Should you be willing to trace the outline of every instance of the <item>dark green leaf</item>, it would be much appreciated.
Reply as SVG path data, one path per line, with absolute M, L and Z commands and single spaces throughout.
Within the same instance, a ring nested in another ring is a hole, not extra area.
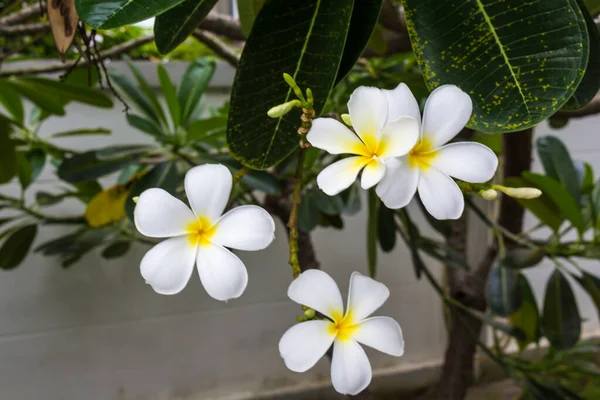
M 8 182 L 17 174 L 17 161 L 14 141 L 8 136 L 11 134 L 12 130 L 10 123 L 6 120 L 0 118 L 0 185 Z
M 35 238 L 37 231 L 37 225 L 33 224 L 22 227 L 9 236 L 0 248 L 0 268 L 7 270 L 12 269 L 19 265 L 26 256 Z
M 281 78 L 283 73 L 289 73 L 301 88 L 311 88 L 314 94 L 316 114 L 320 115 L 336 78 L 352 13 L 353 0 L 305 0 L 300 7 L 296 2 L 283 0 L 267 1 L 258 16 L 244 49 L 233 85 L 227 132 L 227 140 L 231 151 L 241 163 L 254 169 L 265 169 L 278 163 L 294 151 L 299 146 L 297 130 L 300 125 L 300 110 L 296 109 L 280 118 L 269 118 L 266 113 L 270 108 L 294 99 L 292 91 Z
M 154 113 L 163 124 L 167 125 L 165 115 L 156 95 L 142 74 L 131 60 L 127 59 L 128 65 L 137 82 L 139 87 L 144 95 L 151 105 Z
M 545 256 L 544 250 L 540 248 L 535 249 L 527 248 L 514 248 L 507 251 L 505 258 L 503 261 L 503 265 L 509 268 L 516 269 L 520 269 L 532 267 L 538 265 L 542 261 Z
M 65 115 L 64 104 L 61 102 L 57 102 L 55 97 L 54 97 L 49 93 L 39 90 L 35 87 L 33 87 L 25 82 L 8 80 L 0 80 L 0 90 L 3 90 L 7 86 L 17 92 L 22 96 L 26 98 L 43 110 L 56 115 Z
M 137 157 L 130 157 L 110 159 L 100 159 L 94 150 L 89 152 L 81 153 L 64 160 L 58 170 L 59 177 L 64 180 L 72 183 L 76 182 L 92 180 L 119 170 L 137 161 Z
M 248 186 L 253 189 L 261 191 L 267 194 L 276 196 L 281 194 L 281 186 L 279 182 L 273 176 L 268 173 L 264 171 L 251 171 L 244 176 L 241 181 Z
M 309 192 L 304 195 L 300 204 L 298 214 L 298 228 L 302 231 L 307 233 L 312 231 L 317 226 L 318 222 L 318 209 L 315 201 L 313 195 Z
M 243 0 L 241 1 L 237 1 L 238 11 L 240 22 L 245 36 L 248 37 L 250 33 L 255 20 L 258 13 L 264 4 L 266 0 Z
M 569 118 L 557 116 L 556 115 L 551 117 L 550 117 L 548 121 L 551 128 L 556 129 L 560 129 L 565 128 L 568 124 L 570 119 Z
M 378 211 L 380 204 L 380 202 L 376 194 L 374 189 L 368 191 L 368 204 L 367 227 L 366 233 L 367 243 L 367 256 L 369 276 L 372 278 L 376 278 L 377 266 L 377 249 L 378 227 Z
M 600 0 L 584 0 L 585 5 L 591 15 L 594 17 L 600 14 Z
M 537 147 L 537 151 L 546 173 L 550 177 L 562 184 L 573 198 L 578 205 L 580 202 L 580 189 L 577 177 L 577 173 L 572 159 L 568 151 L 560 139 L 553 136 L 545 136 L 539 138 L 536 143 Z
M 154 25 L 155 43 L 160 53 L 166 54 L 172 51 L 188 37 L 198 26 L 217 2 L 217 0 L 184 0 L 180 4 L 157 16 Z
M 396 237 L 395 212 L 387 207 L 382 203 L 379 204 L 378 219 L 378 237 L 379 243 L 381 247 L 384 252 L 389 252 L 393 250 L 395 246 L 396 242 Z
M 320 190 L 315 190 L 314 196 L 318 209 L 325 214 L 330 215 L 338 215 L 342 212 L 344 207 L 344 203 L 340 195 L 333 196 L 329 196 Z
M 559 228 L 564 220 L 558 208 L 548 196 L 547 194 L 542 194 L 539 198 L 527 200 L 516 199 L 517 202 L 523 207 L 531 212 L 543 223 L 556 232 Z M 505 179 L 504 184 L 509 187 L 521 187 L 530 186 L 529 182 L 521 178 L 510 177 Z
M 47 206 L 55 204 L 63 200 L 63 199 L 68 196 L 62 195 L 56 195 L 49 193 L 41 191 L 40 191 L 36 193 L 36 200 L 39 205 L 43 206 Z
M 426 267 L 419 253 L 419 247 L 420 233 L 417 227 L 413 223 L 407 211 L 404 208 L 397 211 L 400 217 L 407 233 L 408 237 L 407 245 L 411 252 L 413 266 L 417 279 L 421 279 L 422 272 Z
M 201 97 L 208 87 L 210 81 L 214 75 L 215 67 L 215 61 L 207 59 L 198 59 L 188 67 L 181 80 L 177 94 L 181 110 L 181 124 L 186 126 L 190 121 L 190 117 L 198 106 L 200 102 Z
M 521 299 L 522 299 L 520 307 L 510 317 L 510 321 L 513 326 L 523 332 L 525 336 L 523 340 L 518 340 L 519 349 L 524 350 L 529 343 L 536 342 L 540 339 L 540 317 L 538 308 L 535 297 L 527 279 L 524 275 L 519 274 L 518 279 L 518 285 Z
M 158 117 L 155 113 L 152 106 L 146 97 L 143 96 L 140 91 L 127 77 L 117 70 L 111 69 L 109 71 L 109 76 L 113 85 L 127 100 L 134 103 L 138 110 L 145 114 L 150 120 L 160 126 L 160 122 Z
M 557 268 L 547 282 L 542 321 L 542 329 L 545 337 L 549 340 L 553 347 L 560 349 L 569 348 L 575 345 L 579 339 L 581 331 L 581 320 L 576 301 L 569 283 Z
M 145 166 L 138 164 L 133 164 L 124 168 L 119 175 L 117 179 L 117 184 L 119 184 L 123 185 L 129 182 L 131 178 L 139 172 L 143 170 Z
M 324 227 L 331 227 L 335 229 L 342 230 L 344 227 L 344 223 L 340 215 L 328 215 L 320 212 L 319 216 L 319 220 L 318 225 Z
M 50 136 L 55 138 L 62 137 L 67 137 L 85 135 L 108 135 L 112 133 L 109 129 L 101 128 L 89 129 L 83 128 L 85 129 L 80 129 L 56 133 Z
M 159 126 L 154 122 L 143 118 L 133 114 L 127 114 L 127 120 L 130 125 L 135 128 L 141 131 L 157 138 L 163 135 L 163 134 Z
M 574 198 L 569 193 L 561 184 L 550 177 L 529 172 L 524 172 L 523 177 L 533 185 L 541 190 L 544 194 L 548 196 L 560 211 L 563 216 L 568 220 L 581 232 L 584 227 L 584 223 L 582 214 L 578 204 Z
M 132 186 L 128 199 L 126 201 L 125 206 L 126 214 L 131 221 L 133 221 L 133 212 L 136 204 L 133 201 L 133 197 L 139 196 L 144 190 L 151 188 L 161 188 L 174 195 L 177 184 L 179 181 L 177 172 L 175 162 L 171 161 L 166 161 L 157 165 Z
M 24 152 L 19 151 L 16 153 L 17 165 L 17 175 L 22 188 L 24 190 L 31 184 L 32 180 L 32 167 Z
M 358 183 L 355 183 L 348 189 L 341 193 L 343 199 L 345 203 L 343 213 L 347 215 L 354 215 L 358 213 L 361 209 L 360 188 Z
M 584 169 L 583 178 L 581 181 L 581 194 L 586 194 L 591 193 L 594 187 L 594 173 L 592 168 L 590 164 L 584 161 L 583 166 L 584 164 Z
M 146 145 L 115 145 L 111 146 L 108 146 L 94 151 L 99 160 L 108 160 L 117 158 L 128 157 L 139 157 L 141 153 L 147 153 L 151 148 Z
M 576 277 L 577 280 L 590 296 L 596 308 L 597 313 L 600 315 L 600 278 L 597 277 L 586 272 L 583 272 L 583 276 L 579 278 Z
M 95 89 L 44 78 L 30 77 L 24 78 L 13 78 L 13 84 L 17 84 L 21 87 L 26 86 L 33 90 L 53 96 L 60 96 L 65 102 L 74 101 L 98 107 L 107 108 L 112 108 L 113 102 L 107 94 L 99 90 Z
M 593 18 L 590 14 L 585 5 L 583 0 L 577 0 L 586 22 L 589 37 L 590 51 L 586 70 L 582 80 L 577 89 L 573 95 L 563 108 L 571 110 L 581 109 L 586 105 L 591 102 L 600 89 L 600 33 Z
M 29 162 L 31 166 L 31 181 L 35 181 L 39 176 L 44 167 L 46 159 L 46 153 L 42 150 L 32 150 L 26 153 L 26 157 Z
M 156 16 L 181 3 L 184 0 L 165 0 L 157 1 L 135 0 L 76 0 L 75 3 L 78 14 L 82 21 L 94 28 L 104 30 L 137 23 Z
M 497 1 L 493 0 L 403 0 L 411 42 L 429 90 L 445 84 L 456 84 L 472 97 L 474 109 L 469 127 L 484 132 L 511 132 L 527 129 L 545 120 L 561 108 L 574 93 L 585 72 L 589 51 L 589 42 L 585 20 L 575 0 L 552 0 L 525 2 L 518 0 Z
M 177 99 L 176 89 L 169 77 L 167 70 L 161 64 L 157 64 L 157 71 L 159 79 L 163 94 L 165 98 L 170 114 L 173 125 L 175 129 L 179 127 L 181 114 L 181 109 L 178 98 Z
M 519 272 L 513 269 L 508 268 L 499 263 L 493 268 L 488 277 L 487 290 L 488 303 L 493 313 L 500 316 L 506 317 L 511 315 L 521 306 L 522 300 L 518 282 Z
M 433 217 L 425 208 L 419 196 L 417 203 L 422 213 L 425 218 L 430 225 L 439 233 L 444 237 L 448 237 L 452 234 L 452 230 L 450 225 L 447 221 L 443 220 L 439 220 Z
M 216 116 L 205 119 L 197 120 L 190 124 L 187 130 L 187 139 L 189 143 L 192 143 L 205 140 L 214 135 L 222 135 L 226 132 L 227 119 L 223 116 Z
M 361 56 L 369 41 L 377 23 L 382 5 L 382 0 L 355 0 L 347 38 L 336 79 L 336 84 L 340 82 L 350 71 L 354 66 L 359 57 Z
M 9 113 L 15 121 L 21 124 L 24 124 L 24 109 L 23 104 L 19 95 L 16 91 L 7 85 L 0 85 L 0 102 Z
M 130 247 L 130 242 L 120 241 L 122 242 L 117 242 L 110 245 L 103 250 L 101 254 L 103 258 L 109 259 L 118 258 L 123 256 L 129 251 Z
M 87 204 L 92 198 L 103 190 L 102 186 L 95 180 L 89 180 L 77 182 L 73 184 L 77 190 L 77 197 L 82 201 Z

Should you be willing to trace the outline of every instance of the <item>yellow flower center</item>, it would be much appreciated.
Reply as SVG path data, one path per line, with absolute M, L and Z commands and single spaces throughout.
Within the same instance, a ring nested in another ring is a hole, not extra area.
M 185 229 L 188 234 L 188 240 L 191 246 L 210 244 L 210 239 L 214 234 L 216 230 L 216 226 L 213 226 L 207 218 L 203 217 L 199 217 L 196 221 L 191 222 Z
M 408 156 L 409 165 L 414 168 L 424 169 L 424 170 L 429 168 L 431 163 L 437 156 L 437 151 L 434 150 L 430 139 L 424 137 L 420 142 L 415 145 L 409 153 Z
M 339 312 L 333 315 L 333 321 L 329 327 L 330 334 L 336 335 L 336 339 L 344 341 L 349 340 L 352 336 L 353 332 L 357 329 L 358 326 L 355 322 L 350 311 L 349 310 L 343 318 Z

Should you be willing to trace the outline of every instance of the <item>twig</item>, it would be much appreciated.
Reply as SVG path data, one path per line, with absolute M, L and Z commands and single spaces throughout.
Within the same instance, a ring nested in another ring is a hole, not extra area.
M 0 36 L 8 37 L 21 36 L 31 35 L 36 34 L 41 32 L 45 33 L 49 32 L 51 28 L 49 23 L 43 22 L 45 23 L 35 23 L 15 25 L 10 26 L 8 25 L 0 25 Z
M 239 56 L 233 51 L 221 40 L 215 35 L 207 31 L 201 29 L 197 29 L 193 32 L 193 36 L 199 41 L 204 44 L 215 53 L 226 61 L 235 68 L 237 68 L 239 64 Z
M 232 175 L 232 182 L 234 186 L 239 180 L 241 180 L 248 172 L 249 174 L 250 170 L 249 168 L 244 166 L 245 167 L 240 168 L 236 173 Z
M 72 67 L 72 66 L 75 61 L 70 61 L 65 63 L 59 63 L 38 67 L 34 67 L 26 69 L 17 69 L 0 71 L 0 77 L 15 76 L 33 75 L 56 72 L 65 71 Z M 102 60 L 117 56 L 130 50 L 148 43 L 154 39 L 154 36 L 148 36 L 143 38 L 133 39 L 115 46 L 98 55 L 97 59 Z M 86 60 L 80 63 L 83 66 L 88 65 L 88 61 Z
M 215 34 L 229 38 L 229 39 L 242 41 L 246 39 L 245 35 L 244 35 L 239 21 L 227 15 L 216 13 L 209 13 L 205 19 L 200 24 L 198 28 L 202 30 L 209 31 Z
M 12 13 L 1 18 L 0 19 L 0 25 L 8 25 L 15 24 L 36 16 L 42 16 L 43 13 L 41 12 L 40 5 L 35 4 Z M 45 2 L 42 2 L 44 5 L 45 7 Z

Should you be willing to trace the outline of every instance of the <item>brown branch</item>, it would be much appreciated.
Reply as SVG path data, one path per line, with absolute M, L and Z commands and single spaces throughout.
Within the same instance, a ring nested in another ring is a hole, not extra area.
M 242 41 L 246 39 L 245 35 L 244 35 L 239 21 L 233 18 L 223 14 L 213 13 L 209 13 L 206 18 L 202 21 L 198 27 L 203 30 L 211 32 L 215 34 L 229 38 L 229 39 Z
M 33 75 L 57 72 L 68 70 L 74 65 L 75 61 L 71 61 L 64 63 L 56 63 L 44 66 L 28 68 L 29 69 L 19 69 L 0 71 L 0 77 L 15 76 Z M 113 47 L 98 55 L 97 60 L 98 61 L 114 57 L 150 42 L 154 39 L 154 35 L 142 38 L 130 40 Z M 84 60 L 78 64 L 81 66 L 85 66 L 89 64 L 89 61 Z
M 39 4 L 34 4 L 34 5 L 27 7 L 0 18 L 0 25 L 9 25 L 19 23 L 34 17 L 41 17 L 40 6 Z M 45 7 L 45 2 L 42 2 L 44 9 Z
M 192 35 L 200 42 L 204 44 L 216 54 L 222 58 L 235 68 L 239 65 L 239 56 L 225 43 L 217 36 L 207 31 L 200 29 L 196 29 Z
M 50 24 L 47 22 L 42 23 L 36 23 L 16 25 L 0 25 L 0 36 L 8 37 L 21 36 L 33 35 L 42 32 L 46 33 L 51 30 Z
M 403 6 L 399 4 L 395 4 L 390 0 L 384 0 L 382 4 L 381 13 L 380 12 L 379 22 L 382 26 L 391 31 L 403 34 L 408 37 L 408 32 L 406 22 Z
M 564 118 L 568 119 L 575 118 L 581 118 L 598 114 L 600 114 L 600 95 L 598 95 L 587 105 L 583 108 L 579 110 L 569 111 L 560 111 L 555 114 L 554 113 L 554 117 Z

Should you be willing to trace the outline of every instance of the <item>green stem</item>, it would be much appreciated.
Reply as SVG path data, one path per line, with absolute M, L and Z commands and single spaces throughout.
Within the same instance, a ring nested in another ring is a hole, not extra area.
M 367 258 L 370 278 L 375 278 L 377 267 L 377 247 L 378 225 L 378 212 L 379 200 L 374 189 L 368 190 L 368 208 L 367 231 L 366 240 L 367 238 Z
M 298 256 L 299 248 L 298 241 L 299 237 L 298 222 L 298 216 L 299 206 L 302 200 L 302 177 L 304 165 L 305 153 L 305 149 L 299 148 L 296 172 L 294 178 L 294 185 L 291 203 L 290 216 L 287 225 L 289 229 L 289 263 L 292 269 L 293 278 L 295 279 L 300 275 L 301 271 Z

